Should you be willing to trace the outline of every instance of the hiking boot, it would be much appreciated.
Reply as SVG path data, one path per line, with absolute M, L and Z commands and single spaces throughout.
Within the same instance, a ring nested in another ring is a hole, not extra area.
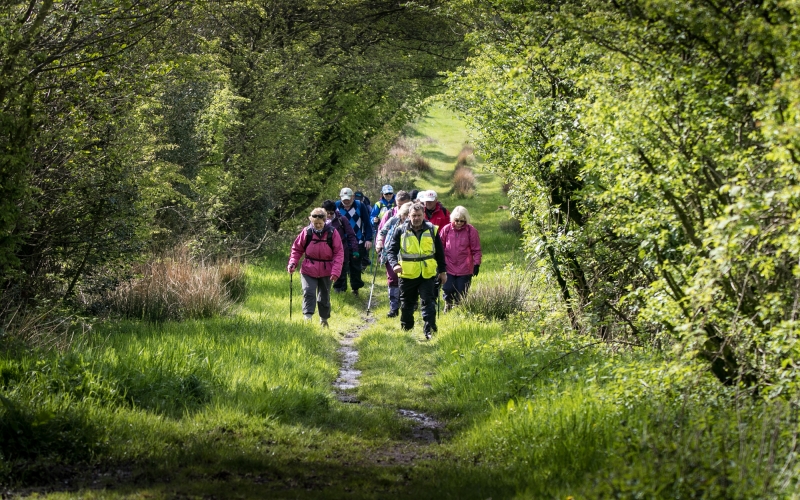
M 390 310 L 387 315 L 388 318 L 393 318 L 398 316 L 399 314 L 399 310 Z
M 333 288 L 333 292 L 336 293 L 343 293 L 347 290 L 345 289 Z
M 353 290 L 352 289 L 352 294 L 357 297 L 359 296 L 359 290 L 357 289 Z
M 320 319 L 320 326 L 325 328 L 329 327 L 327 319 Z

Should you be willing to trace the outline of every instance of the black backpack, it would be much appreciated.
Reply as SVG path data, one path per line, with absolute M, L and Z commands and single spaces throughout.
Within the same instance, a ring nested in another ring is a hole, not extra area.
M 329 224 L 325 227 L 327 234 L 327 242 L 333 254 L 334 249 L 333 244 L 333 233 L 334 229 Z M 304 249 L 304 253 L 306 252 L 309 245 L 311 244 L 312 240 L 316 242 L 320 242 L 322 240 L 313 240 L 313 231 L 311 227 L 308 227 L 307 230 Z

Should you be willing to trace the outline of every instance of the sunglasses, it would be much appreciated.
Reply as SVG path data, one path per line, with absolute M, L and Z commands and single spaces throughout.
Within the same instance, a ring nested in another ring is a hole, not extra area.
M 324 219 L 326 217 L 325 215 L 317 214 L 312 214 L 311 217 L 317 219 Z
M 466 223 L 466 220 L 462 219 L 456 219 L 452 222 L 459 223 Z

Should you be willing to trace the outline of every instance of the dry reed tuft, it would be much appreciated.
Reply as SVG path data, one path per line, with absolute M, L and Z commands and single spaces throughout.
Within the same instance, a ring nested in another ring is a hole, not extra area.
M 381 167 L 380 172 L 380 176 L 384 178 L 390 179 L 395 175 L 406 172 L 408 170 L 408 166 L 400 159 L 398 157 L 390 156 L 384 163 Z
M 401 135 L 393 144 L 389 152 L 390 156 L 403 159 L 413 156 L 418 146 L 418 141 L 417 141 L 406 136 Z
M 470 168 L 465 166 L 457 166 L 454 172 L 453 179 L 453 194 L 459 198 L 465 198 L 473 195 L 476 187 L 476 179 L 474 174 Z
M 474 161 L 474 147 L 470 145 L 465 145 L 462 149 L 457 157 L 456 164 L 456 168 L 463 166 L 471 165 Z
M 17 348 L 65 351 L 69 348 L 76 336 L 91 328 L 83 320 L 58 308 L 28 308 L 18 305 L 6 304 L 0 314 L 0 345 L 7 351 Z
M 428 160 L 419 155 L 415 155 L 411 165 L 417 172 L 422 173 L 428 173 L 432 172 L 432 168 Z
M 226 311 L 235 301 L 243 299 L 246 289 L 246 279 L 241 264 L 233 261 L 219 265 L 196 262 L 183 252 L 179 251 L 171 256 L 160 258 L 141 265 L 137 270 L 140 277 L 124 283 L 107 296 L 110 309 L 126 317 L 155 321 L 207 318 Z

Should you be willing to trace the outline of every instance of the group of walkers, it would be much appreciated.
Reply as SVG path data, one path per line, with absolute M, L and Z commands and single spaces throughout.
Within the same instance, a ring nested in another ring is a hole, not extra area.
M 437 330 L 436 317 L 439 292 L 443 293 L 445 313 L 466 296 L 473 277 L 478 275 L 482 256 L 478 231 L 470 223 L 470 217 L 466 208 L 457 205 L 450 213 L 438 200 L 437 192 L 430 190 L 395 191 L 390 184 L 381 188 L 381 198 L 372 206 L 365 195 L 348 187 L 342 188 L 337 201 L 327 200 L 310 212 L 310 225 L 302 230 L 292 245 L 288 266 L 289 274 L 294 272 L 300 260 L 304 256 L 300 271 L 303 294 L 303 314 L 309 321 L 318 307 L 321 326 L 327 326 L 330 315 L 330 288 L 336 293 L 346 292 L 348 276 L 352 293 L 356 295 L 365 285 L 361 273 L 372 265 L 370 254 L 374 240 L 375 258 L 385 267 L 388 283 L 389 305 L 388 317 L 399 317 L 402 330 L 411 330 L 414 325 L 414 314 L 417 308 L 421 309 L 424 334 L 428 340 Z

